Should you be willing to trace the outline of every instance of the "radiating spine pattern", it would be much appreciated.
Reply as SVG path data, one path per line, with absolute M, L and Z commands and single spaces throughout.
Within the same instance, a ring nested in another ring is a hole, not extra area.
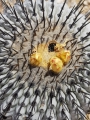
M 66 0 L 62 4 L 57 0 L 25 0 L 23 3 L 22 0 L 17 0 L 13 7 L 9 4 L 2 0 L 4 7 L 4 12 L 0 14 L 0 120 L 8 119 L 13 120 L 86 120 L 86 113 L 90 111 L 90 18 L 89 14 L 85 15 L 82 12 L 84 7 L 83 4 L 84 0 L 80 0 L 77 6 L 69 7 Z M 66 49 L 71 50 L 71 58 L 69 62 L 62 70 L 59 74 L 55 74 L 41 67 L 31 67 L 29 62 L 30 54 L 32 53 L 32 49 L 36 46 L 43 43 L 48 44 L 46 43 L 53 40 L 57 41 L 58 43 L 62 43 L 66 42 Z

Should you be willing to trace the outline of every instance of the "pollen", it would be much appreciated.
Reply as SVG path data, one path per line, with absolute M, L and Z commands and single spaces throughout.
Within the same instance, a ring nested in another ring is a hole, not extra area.
M 50 41 L 45 44 L 45 43 L 40 44 L 33 49 L 32 51 L 36 51 L 32 53 L 30 57 L 30 63 L 32 66 L 41 67 L 45 68 L 47 70 L 51 70 L 56 73 L 57 73 L 61 72 L 65 65 L 69 63 L 67 62 L 69 62 L 71 58 L 71 54 L 70 50 L 65 49 L 66 45 L 66 41 L 65 43 L 58 43 L 54 40 Z

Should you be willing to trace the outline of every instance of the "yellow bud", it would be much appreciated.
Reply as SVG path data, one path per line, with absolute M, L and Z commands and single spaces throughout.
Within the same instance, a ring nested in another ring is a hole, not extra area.
M 55 73 L 59 73 L 62 69 L 63 68 L 63 64 L 62 60 L 61 60 L 57 57 L 52 57 L 49 62 L 50 64 L 50 70 L 54 71 Z
M 62 50 L 61 52 L 57 52 L 57 55 L 56 56 L 61 59 L 62 59 L 62 60 L 65 64 L 69 62 L 71 57 L 71 54 L 69 50 Z
M 42 59 L 42 58 L 41 54 L 36 52 L 37 53 L 33 53 L 30 58 L 30 64 L 36 66 L 37 66 L 41 63 Z

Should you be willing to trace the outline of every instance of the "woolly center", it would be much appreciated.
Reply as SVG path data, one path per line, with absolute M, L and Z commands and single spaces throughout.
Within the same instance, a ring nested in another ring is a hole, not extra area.
M 65 65 L 68 64 L 69 60 L 70 62 L 71 56 L 71 52 L 69 50 L 65 49 L 66 43 L 61 44 L 56 42 L 57 41 L 52 40 L 54 41 L 49 41 L 49 42 L 45 44 L 45 43 L 40 44 L 37 46 L 32 50 L 32 54 L 30 56 L 30 63 L 32 66 L 41 67 L 42 67 L 48 70 L 52 70 L 53 72 L 58 73 L 62 70 Z

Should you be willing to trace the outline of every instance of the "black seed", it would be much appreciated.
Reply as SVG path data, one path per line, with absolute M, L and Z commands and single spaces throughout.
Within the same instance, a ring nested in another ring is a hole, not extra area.
M 56 47 L 56 43 L 50 43 L 48 47 L 48 51 L 51 52 L 55 51 L 54 50 L 55 45 Z

